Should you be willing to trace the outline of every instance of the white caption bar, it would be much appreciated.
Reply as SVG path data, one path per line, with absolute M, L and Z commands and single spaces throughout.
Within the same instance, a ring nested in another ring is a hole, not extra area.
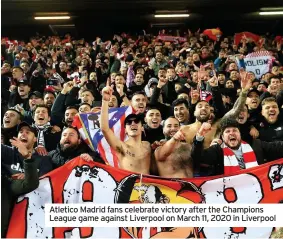
M 106 204 L 98 204 L 86 203 L 84 204 L 46 204 L 45 211 L 45 223 L 46 227 L 133 227 L 157 227 L 161 225 L 166 225 L 166 227 L 248 227 L 278 227 L 283 226 L 283 204 L 205 204 Z

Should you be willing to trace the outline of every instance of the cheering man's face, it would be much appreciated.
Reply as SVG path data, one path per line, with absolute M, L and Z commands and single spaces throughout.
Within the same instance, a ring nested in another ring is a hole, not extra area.
M 81 141 L 78 134 L 76 130 L 71 128 L 66 128 L 62 133 L 61 139 L 60 141 L 60 145 L 62 152 L 71 151 L 77 148 L 81 142 Z
M 224 142 L 229 148 L 234 149 L 238 149 L 241 143 L 241 135 L 239 129 L 235 127 L 229 127 L 225 129 L 222 135 L 222 138 Z

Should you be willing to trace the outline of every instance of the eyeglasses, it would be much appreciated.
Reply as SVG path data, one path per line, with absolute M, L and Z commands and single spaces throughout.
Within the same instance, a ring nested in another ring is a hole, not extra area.
M 131 125 L 133 121 L 136 125 L 137 124 L 141 121 L 138 119 L 129 119 L 128 121 L 127 119 L 126 125 Z

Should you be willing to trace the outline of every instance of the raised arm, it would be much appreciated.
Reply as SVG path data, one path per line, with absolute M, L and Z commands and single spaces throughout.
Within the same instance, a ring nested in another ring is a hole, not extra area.
M 239 115 L 245 104 L 247 97 L 248 90 L 252 87 L 251 74 L 248 73 L 244 71 L 242 71 L 240 72 L 241 80 L 241 86 L 242 90 L 239 97 L 235 103 L 233 107 L 230 111 L 226 113 L 222 119 L 222 120 L 226 118 L 237 118 Z
M 185 140 L 185 137 L 182 131 L 183 130 L 179 130 L 171 139 L 167 141 L 164 145 L 157 148 L 154 153 L 156 161 L 162 161 L 166 159 L 174 150 L 176 146 L 180 141 Z
M 102 98 L 101 117 L 100 122 L 101 130 L 106 140 L 113 149 L 120 153 L 124 152 L 123 151 L 123 143 L 119 138 L 115 136 L 114 132 L 110 129 L 109 125 L 108 102 L 109 102 L 113 92 L 113 90 L 109 85 L 102 90 Z

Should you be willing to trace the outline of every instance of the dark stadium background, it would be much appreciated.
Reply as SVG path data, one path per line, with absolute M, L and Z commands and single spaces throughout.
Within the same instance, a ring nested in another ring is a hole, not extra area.
M 283 7 L 283 0 L 239 0 L 235 1 L 227 0 L 118 0 L 11 0 L 2 0 L 1 19 L 2 36 L 7 36 L 17 39 L 27 39 L 32 36 L 37 32 L 42 35 L 52 35 L 50 25 L 61 34 L 67 31 L 79 37 L 85 37 L 86 39 L 93 40 L 95 36 L 99 35 L 105 38 L 112 36 L 114 32 L 121 32 L 126 31 L 134 34 L 138 34 L 140 30 L 144 29 L 151 32 L 157 32 L 162 28 L 179 29 L 185 31 L 189 28 L 195 31 L 199 28 L 203 29 L 220 27 L 225 34 L 232 34 L 236 32 L 249 31 L 261 34 L 268 32 L 279 34 L 283 34 L 283 15 L 279 16 L 259 16 L 258 13 L 261 8 Z M 187 10 L 192 15 L 188 18 L 179 20 L 169 19 L 162 20 L 152 17 L 156 10 Z M 35 15 L 42 12 L 67 12 L 73 17 L 69 20 L 51 21 L 37 21 L 33 19 Z M 72 27 L 56 27 L 56 25 L 75 25 Z M 174 24 L 169 26 L 167 23 Z

